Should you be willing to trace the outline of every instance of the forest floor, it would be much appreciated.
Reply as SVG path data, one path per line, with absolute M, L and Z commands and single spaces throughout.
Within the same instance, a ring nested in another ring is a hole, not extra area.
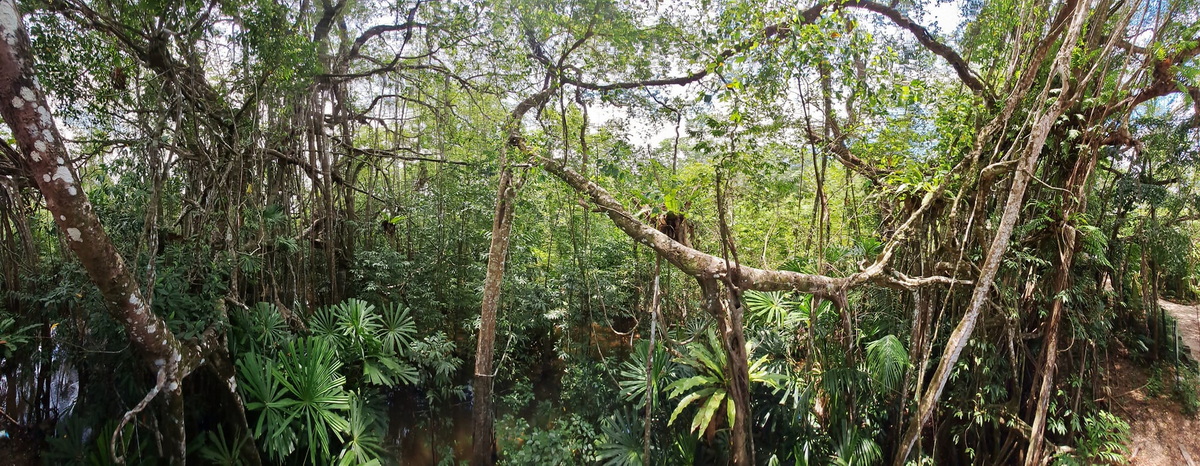
M 1127 357 L 1119 357 L 1114 360 L 1110 373 L 1113 377 L 1110 381 L 1110 388 L 1115 396 L 1111 409 L 1130 424 L 1130 465 L 1182 465 L 1195 466 L 1200 459 L 1200 420 L 1197 416 L 1184 414 L 1180 404 L 1167 393 L 1152 397 L 1150 391 L 1152 374 L 1148 367 L 1133 362 Z M 1160 300 L 1160 305 L 1178 321 L 1180 338 L 1190 350 L 1193 359 L 1200 360 L 1200 304 L 1184 305 Z

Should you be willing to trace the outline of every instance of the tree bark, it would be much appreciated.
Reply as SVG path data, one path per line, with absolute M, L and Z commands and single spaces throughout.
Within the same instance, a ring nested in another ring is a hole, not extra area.
M 1060 74 L 1063 78 L 1058 98 L 1038 116 L 1030 134 L 1030 139 L 1015 171 L 1003 213 L 974 289 L 966 312 L 950 336 L 930 385 L 920 399 L 914 418 L 900 444 L 900 448 L 893 462 L 896 466 L 902 466 L 907 459 L 925 423 L 931 416 L 939 398 L 972 333 L 989 295 L 993 281 L 997 273 L 1019 215 L 1026 189 L 1034 174 L 1040 155 L 1053 124 L 1073 100 L 1067 88 L 1070 57 L 1088 11 L 1087 3 L 1077 2 L 1063 7 L 1070 10 L 1072 18 L 1069 29 L 1051 66 L 1051 75 Z M 1049 91 L 1048 83 L 1040 98 L 1044 101 Z
M 1052 307 L 1049 319 L 1044 328 L 1045 342 L 1043 351 L 1040 387 L 1037 395 L 1034 421 L 1031 425 L 1030 441 L 1025 458 L 1025 466 L 1036 466 L 1042 462 L 1045 427 L 1057 364 L 1058 336 L 1064 305 L 1063 294 L 1068 287 L 1071 269 L 1077 248 L 1076 230 L 1068 223 L 1071 215 L 1084 208 L 1086 196 L 1086 181 L 1095 165 L 1097 155 L 1094 150 L 1090 156 L 1079 158 L 1067 182 L 1067 192 L 1063 193 L 1062 200 L 1064 206 L 1059 233 L 1060 259 L 1054 282 Z
M 473 385 L 473 443 L 472 464 L 476 466 L 495 464 L 496 458 L 496 448 L 493 421 L 492 385 L 494 377 L 493 366 L 493 356 L 495 340 L 496 314 L 500 304 L 501 288 L 513 217 L 513 202 L 515 198 L 515 189 L 512 185 L 512 169 L 504 165 L 500 174 L 487 271 L 484 284 L 481 311 L 481 320 L 477 343 Z M 506 163 L 502 156 L 501 163 Z
M 497 454 L 494 435 L 493 417 L 492 383 L 494 378 L 493 359 L 495 339 L 496 315 L 500 304 L 501 290 L 513 219 L 516 188 L 513 183 L 513 172 L 508 157 L 509 150 L 514 150 L 523 156 L 531 156 L 532 150 L 526 146 L 524 138 L 520 131 L 520 121 L 529 110 L 542 103 L 558 88 L 551 85 L 537 94 L 531 95 L 517 105 L 509 116 L 506 126 L 509 137 L 506 149 L 501 152 L 499 164 L 501 170 L 498 184 L 496 205 L 481 307 L 481 321 L 477 341 L 476 358 L 473 379 L 473 432 L 472 465 L 477 466 L 495 464 Z
M 716 280 L 700 280 L 706 308 L 719 322 L 722 346 L 727 356 L 726 374 L 729 384 L 727 388 L 729 398 L 733 400 L 735 408 L 734 418 L 730 419 L 732 464 L 739 466 L 751 466 L 755 464 L 754 455 L 752 421 L 752 409 L 750 401 L 748 358 L 744 333 L 743 310 L 738 301 L 724 298 L 720 283 Z
M 28 166 L 58 229 L 66 236 L 66 243 L 101 292 L 114 319 L 122 324 L 143 367 L 151 373 L 162 374 L 156 387 L 163 410 L 159 425 L 164 439 L 164 460 L 172 464 L 183 464 L 186 455 L 183 412 L 181 351 L 180 344 L 166 326 L 164 321 L 153 313 L 144 300 L 137 282 L 105 231 L 87 198 L 42 92 L 35 79 L 31 44 L 14 0 L 0 0 L 0 82 L 0 115 L 11 128 L 23 162 Z

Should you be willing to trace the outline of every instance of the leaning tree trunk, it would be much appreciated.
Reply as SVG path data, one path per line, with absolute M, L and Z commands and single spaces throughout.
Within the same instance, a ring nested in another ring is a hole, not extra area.
M 1087 16 L 1088 8 L 1086 2 L 1081 1 L 1063 6 L 1071 12 L 1070 26 L 1051 65 L 1051 75 L 1062 75 L 1062 86 L 1059 90 L 1059 97 L 1039 114 L 1030 132 L 1030 137 L 1013 175 L 1013 179 L 999 224 L 983 264 L 966 312 L 950 336 L 929 386 L 921 396 L 911 424 L 902 439 L 893 464 L 899 466 L 905 463 L 925 423 L 931 416 L 957 362 L 967 344 L 991 291 L 991 287 L 1009 243 L 1020 212 L 1026 190 L 1034 175 L 1041 152 L 1053 125 L 1073 101 L 1067 85 L 1071 53 Z M 1049 86 L 1041 94 L 1040 99 L 1044 102 L 1049 92 Z
M 159 424 L 164 439 L 163 452 L 165 460 L 173 464 L 183 464 L 185 457 L 185 439 L 183 413 L 181 349 L 179 343 L 163 322 L 145 303 L 137 282 L 104 230 L 85 193 L 42 92 L 35 79 L 31 44 L 14 0 L 0 0 L 0 93 L 0 115 L 11 128 L 23 162 L 27 165 L 57 227 L 67 238 L 67 244 L 102 294 L 114 319 L 122 324 L 143 368 L 157 375 L 157 384 L 151 392 L 160 395 L 164 415 Z

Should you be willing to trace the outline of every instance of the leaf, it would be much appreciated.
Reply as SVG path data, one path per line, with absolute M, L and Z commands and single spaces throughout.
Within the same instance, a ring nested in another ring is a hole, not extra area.
M 717 409 L 726 396 L 726 392 L 722 389 L 715 392 L 707 400 L 693 418 L 690 431 L 695 432 L 701 428 L 709 425 Z
M 909 356 L 901 341 L 895 335 L 888 335 L 867 344 L 867 368 L 872 380 L 879 390 L 892 391 L 896 389 L 908 368 L 909 364 Z
M 718 389 L 710 387 L 691 393 L 686 396 L 679 402 L 669 418 L 668 425 L 673 425 L 674 422 L 679 414 L 689 405 L 695 401 L 718 391 Z

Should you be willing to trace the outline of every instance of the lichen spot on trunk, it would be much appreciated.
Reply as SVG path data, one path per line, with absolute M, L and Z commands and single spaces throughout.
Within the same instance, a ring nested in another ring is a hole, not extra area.
M 75 180 L 68 167 L 64 165 L 60 165 L 56 170 L 53 179 L 56 180 L 61 180 L 68 185 L 73 184 Z
M 2 0 L 0 3 L 0 28 L 6 42 L 11 46 L 16 46 L 18 42 L 17 39 L 17 32 L 22 29 L 20 18 L 20 14 L 17 9 L 15 0 Z

